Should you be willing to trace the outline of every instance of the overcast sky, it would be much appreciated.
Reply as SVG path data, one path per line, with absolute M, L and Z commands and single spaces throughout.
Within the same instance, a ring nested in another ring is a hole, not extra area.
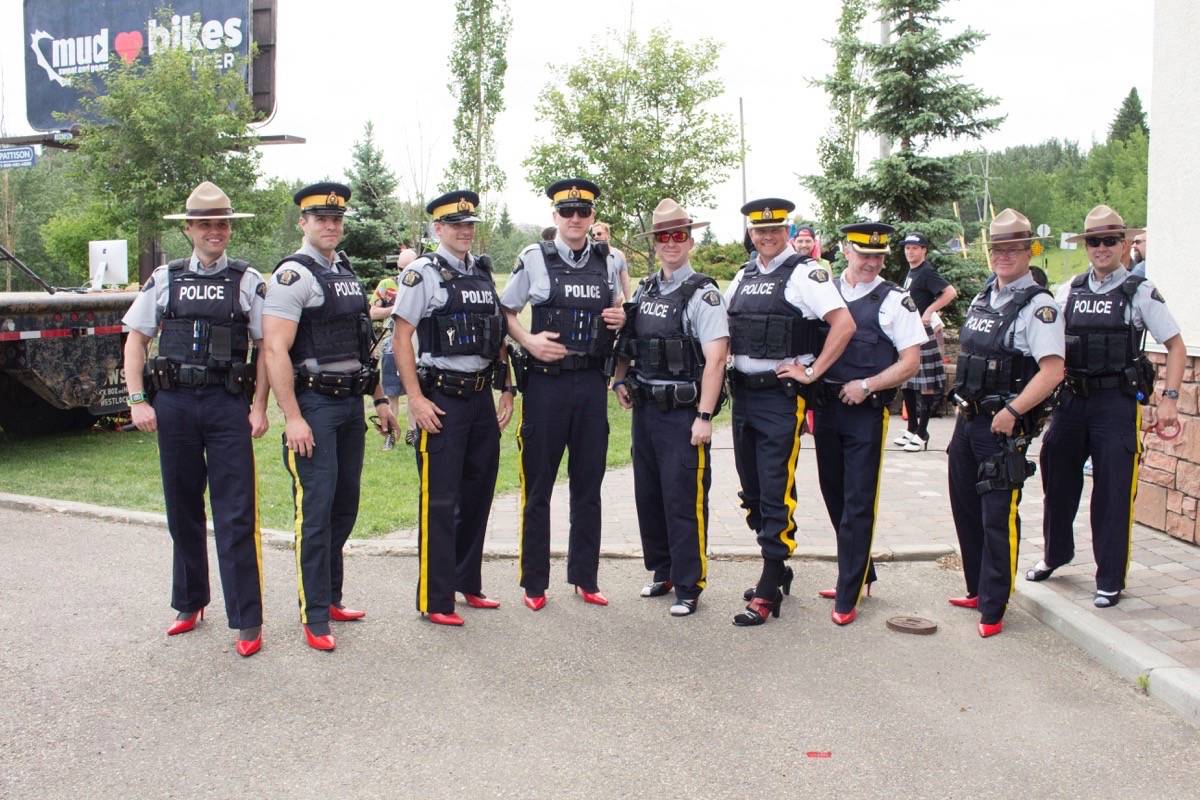
M 517 222 L 549 224 L 548 201 L 526 181 L 521 163 L 536 136 L 534 108 L 539 91 L 554 76 L 548 66 L 586 58 L 603 38 L 622 35 L 631 23 L 639 34 L 661 26 L 685 42 L 707 37 L 724 45 L 717 73 L 727 90 L 711 107 L 737 123 L 738 97 L 744 101 L 747 145 L 746 177 L 748 197 L 781 196 L 795 200 L 802 212 L 811 209 L 811 199 L 798 185 L 795 174 L 817 171 L 816 142 L 828 125 L 824 93 L 806 83 L 829 72 L 839 0 L 794 0 L 762 7 L 726 0 L 645 0 L 581 3 L 545 0 L 511 0 L 512 27 L 504 110 L 496 124 L 497 157 L 509 180 L 502 197 Z M 303 136 L 308 144 L 264 148 L 263 167 L 268 175 L 314 180 L 345 175 L 352 144 L 368 119 L 374 122 L 378 142 L 408 195 L 417 183 L 433 191 L 449 158 L 454 102 L 447 89 L 447 59 L 453 51 L 453 2 L 279 0 L 276 115 L 260 132 Z M 1089 143 L 1103 139 L 1117 107 L 1132 86 L 1150 111 L 1153 0 L 952 0 L 943 7 L 953 33 L 971 25 L 989 36 L 962 65 L 962 76 L 999 100 L 997 113 L 1008 115 L 1000 130 L 978 143 L 971 141 L 938 146 L 941 154 L 977 146 L 995 150 L 1055 137 Z M 22 0 L 0 0 L 2 119 L 7 136 L 32 132 L 25 121 Z M 735 171 L 718 189 L 714 209 L 691 209 L 693 216 L 711 220 L 720 239 L 740 237 L 741 175 Z M 865 38 L 878 39 L 879 25 L 873 19 L 862 32 Z M 876 142 L 863 143 L 867 159 L 879 150 Z

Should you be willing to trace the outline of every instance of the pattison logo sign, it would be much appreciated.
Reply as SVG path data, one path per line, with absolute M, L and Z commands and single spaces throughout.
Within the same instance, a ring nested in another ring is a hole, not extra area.
M 161 0 L 93 0 L 89 4 L 71 0 L 24 0 L 27 117 L 31 126 L 42 131 L 61 128 L 65 123 L 54 115 L 78 110 L 80 91 L 93 81 L 103 82 L 103 76 L 117 57 L 127 63 L 171 48 L 194 52 L 199 57 L 214 59 L 220 69 L 232 68 L 237 57 L 249 54 L 249 0 L 180 0 L 166 13 L 159 13 L 166 3 Z

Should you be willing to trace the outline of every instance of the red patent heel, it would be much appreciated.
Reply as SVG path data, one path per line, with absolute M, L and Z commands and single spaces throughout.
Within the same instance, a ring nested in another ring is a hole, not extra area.
M 427 617 L 430 622 L 434 624 L 448 626 L 463 626 L 465 623 L 461 616 L 454 612 L 448 613 L 430 613 Z
M 601 606 L 607 606 L 609 603 L 608 599 L 598 590 L 591 592 L 582 589 L 578 586 L 575 586 L 576 593 L 581 595 L 585 603 Z
M 840 626 L 847 625 L 855 621 L 857 614 L 857 609 L 850 609 L 852 610 L 846 613 L 841 613 L 835 610 L 831 611 L 831 620 L 836 624 Z
M 199 620 L 203 620 L 204 614 L 204 607 L 197 611 L 189 613 L 181 611 L 176 620 L 169 627 L 166 632 L 168 636 L 172 636 L 192 631 Z
M 463 593 L 466 602 L 471 608 L 480 609 L 495 609 L 500 607 L 500 601 L 488 598 L 482 594 L 471 594 Z
M 307 644 L 312 648 L 321 651 L 331 651 L 335 649 L 336 645 L 336 641 L 332 633 L 328 634 L 318 635 L 312 633 L 308 625 L 304 625 L 303 628 Z
M 329 606 L 329 614 L 330 620 L 342 622 L 349 621 L 355 621 L 363 619 L 367 613 L 363 610 L 357 610 L 335 605 Z
M 733 625 L 742 627 L 763 625 L 769 616 L 779 617 L 783 595 L 781 591 L 777 591 L 775 602 L 755 596 L 745 609 L 733 618 Z
M 531 596 L 526 594 L 523 598 L 523 601 L 526 607 L 535 612 L 541 610 L 546 606 L 547 600 L 545 595 Z
M 987 623 L 979 622 L 978 627 L 979 634 L 982 638 L 986 638 L 1000 634 L 1003 629 L 1003 620 L 995 623 Z
M 974 609 L 978 609 L 978 597 L 973 595 L 970 595 L 962 597 L 951 597 L 947 599 L 950 605 L 962 608 Z
M 236 652 L 243 657 L 249 657 L 260 651 L 262 646 L 262 635 L 260 631 L 256 638 L 249 640 L 245 640 L 239 639 L 236 643 Z
M 836 589 L 823 589 L 818 591 L 818 597 L 826 599 L 834 599 L 836 596 Z

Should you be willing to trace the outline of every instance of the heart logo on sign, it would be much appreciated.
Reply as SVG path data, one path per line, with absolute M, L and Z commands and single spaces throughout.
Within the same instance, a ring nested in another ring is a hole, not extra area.
M 125 63 L 130 65 L 136 59 L 141 51 L 143 44 L 143 37 L 140 31 L 133 31 L 129 32 L 122 32 L 117 34 L 114 41 L 114 48 Z

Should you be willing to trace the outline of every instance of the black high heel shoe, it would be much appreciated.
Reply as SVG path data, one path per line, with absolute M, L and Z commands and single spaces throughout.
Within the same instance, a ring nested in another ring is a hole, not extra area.
M 780 617 L 783 594 L 778 589 L 774 600 L 768 600 L 757 597 L 752 598 L 748 606 L 733 618 L 733 625 L 742 627 L 763 625 L 769 616 Z
M 1039 568 L 1040 565 L 1044 565 L 1045 561 L 1039 561 L 1037 565 L 1027 571 L 1025 575 L 1025 580 L 1033 582 L 1041 582 L 1051 577 L 1058 567 L 1051 567 Z
M 794 570 L 789 566 L 785 566 L 780 581 L 780 588 L 784 595 L 790 595 L 790 591 L 794 578 Z M 743 600 L 749 602 L 755 597 L 756 586 L 752 586 L 743 591 Z

